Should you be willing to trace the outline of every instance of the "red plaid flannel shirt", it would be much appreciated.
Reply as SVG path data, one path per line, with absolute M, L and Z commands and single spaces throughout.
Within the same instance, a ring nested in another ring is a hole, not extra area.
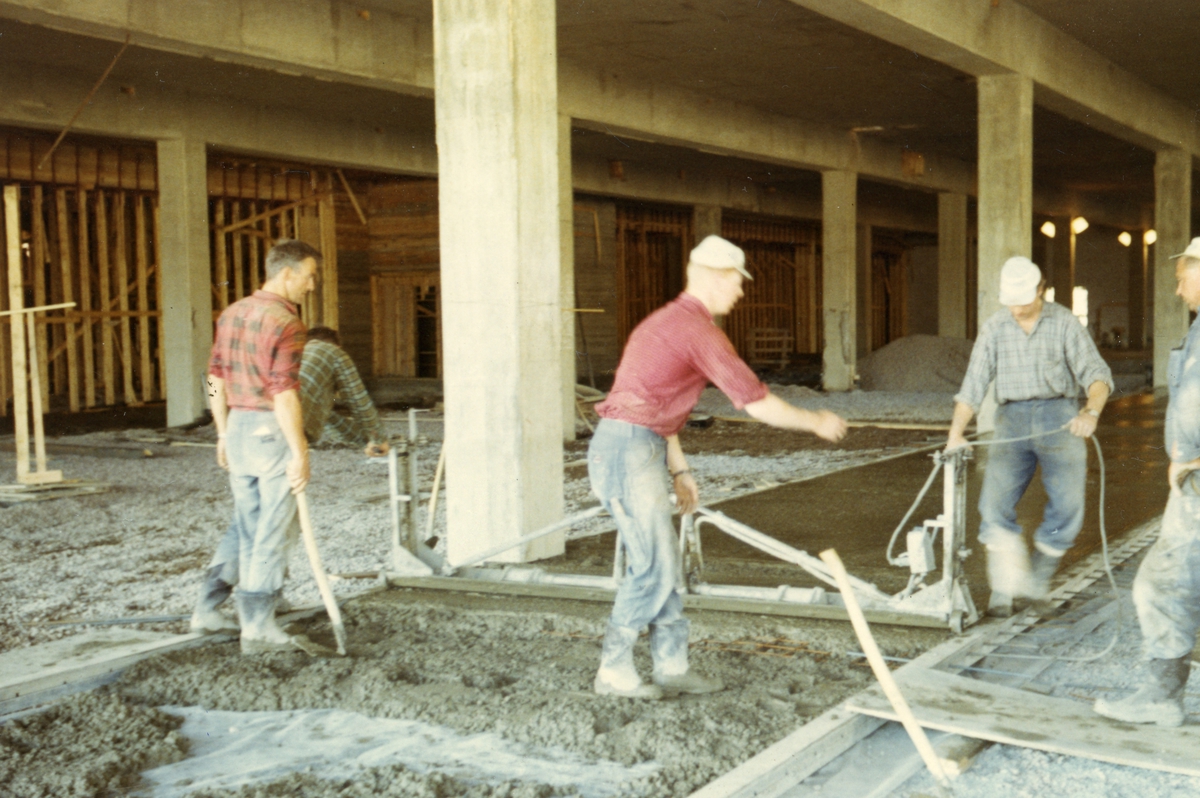
M 258 290 L 253 294 L 231 305 L 223 311 L 218 321 L 216 334 L 209 365 L 209 373 L 224 380 L 227 403 L 230 408 L 254 410 L 273 410 L 273 396 L 292 389 L 300 390 L 299 374 L 307 330 L 298 317 L 296 306 L 275 293 Z
M 726 394 L 738 409 L 766 397 L 769 390 L 737 354 L 732 344 L 699 299 L 684 293 L 642 321 L 631 334 L 617 370 L 613 387 L 605 401 L 596 406 L 597 415 L 646 427 L 665 438 L 675 434 L 682 428 L 704 389 L 710 381 Z

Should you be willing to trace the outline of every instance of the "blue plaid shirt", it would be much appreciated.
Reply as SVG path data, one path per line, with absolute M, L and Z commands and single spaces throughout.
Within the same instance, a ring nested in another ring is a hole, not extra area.
M 1094 382 L 1101 381 L 1113 389 L 1112 374 L 1084 327 L 1064 306 L 1045 301 L 1042 312 L 1031 333 L 1026 334 L 1007 308 L 1000 309 L 986 321 L 976 338 L 966 375 L 955 400 L 978 410 L 990 383 L 995 379 L 997 403 L 1065 397 L 1076 398 Z

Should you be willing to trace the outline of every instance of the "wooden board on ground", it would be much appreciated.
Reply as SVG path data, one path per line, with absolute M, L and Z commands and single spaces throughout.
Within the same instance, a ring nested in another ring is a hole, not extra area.
M 921 726 L 1005 744 L 1123 765 L 1200 777 L 1200 728 L 1189 726 L 1168 729 L 1152 725 L 1141 726 L 1113 721 L 1094 714 L 1089 705 L 1069 699 L 1049 697 L 929 669 L 916 669 L 895 675 Z M 848 703 L 850 710 L 878 718 L 897 720 L 894 711 L 878 686 L 854 696 Z
M 62 481 L 44 484 L 22 484 L 0 485 L 0 505 L 47 500 L 105 492 L 111 487 L 108 483 L 79 480 L 62 480 Z

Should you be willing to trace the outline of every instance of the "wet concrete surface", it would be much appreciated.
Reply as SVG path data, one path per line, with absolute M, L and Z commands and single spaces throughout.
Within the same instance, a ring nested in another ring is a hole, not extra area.
M 892 593 L 903 589 L 908 577 L 907 569 L 889 566 L 885 554 L 890 536 L 917 495 L 933 467 L 932 449 L 789 485 L 713 505 L 726 514 L 780 540 L 814 555 L 827 548 L 836 548 L 850 572 Z M 1106 474 L 1105 522 L 1110 541 L 1119 539 L 1122 533 L 1161 514 L 1167 497 L 1166 460 L 1162 438 L 1167 396 L 1147 393 L 1130 395 L 1109 403 L 1096 433 L 1104 455 Z M 706 525 L 703 529 L 704 581 L 719 583 L 810 586 L 819 583 L 797 567 L 783 563 Z M 965 566 L 974 598 L 980 606 L 986 603 L 986 562 L 977 538 L 980 520 L 977 506 L 988 449 L 980 446 L 968 468 L 968 501 L 967 544 L 973 551 Z M 1100 547 L 1100 463 L 1090 442 L 1085 524 L 1064 565 L 1074 562 Z M 614 537 L 610 534 L 572 543 L 566 559 L 603 573 L 611 563 Z M 1046 497 L 1038 474 L 1018 506 L 1018 519 L 1029 536 L 1040 522 Z M 909 529 L 941 513 L 942 485 L 940 474 L 907 525 Z M 896 554 L 904 550 L 901 538 Z
M 720 511 L 793 546 L 815 554 L 828 547 L 836 548 L 850 572 L 874 582 L 891 593 L 904 588 L 908 571 L 887 565 L 885 553 L 889 538 L 933 468 L 929 451 L 865 466 L 720 504 Z M 1161 514 L 1167 497 L 1166 460 L 1162 438 L 1167 397 L 1142 394 L 1117 399 L 1107 407 L 1097 432 L 1105 460 L 1106 476 L 1105 522 L 1110 540 L 1116 540 L 1124 532 Z M 988 449 L 978 446 L 968 470 L 968 510 L 967 543 L 974 552 L 967 562 L 967 574 L 977 603 L 986 600 L 985 558 L 977 540 L 980 518 L 977 506 Z M 1085 525 L 1064 564 L 1074 562 L 1100 546 L 1100 464 L 1090 443 Z M 703 544 L 706 560 L 735 559 L 753 564 L 772 558 L 716 531 L 706 534 Z M 1047 498 L 1038 475 L 1018 506 L 1018 519 L 1028 535 L 1039 525 Z M 909 529 L 940 513 L 942 498 L 940 475 L 908 524 Z M 797 568 L 797 584 L 812 584 Z

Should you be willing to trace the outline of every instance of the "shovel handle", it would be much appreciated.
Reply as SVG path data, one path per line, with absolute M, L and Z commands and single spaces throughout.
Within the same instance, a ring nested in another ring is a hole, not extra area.
M 335 629 L 341 629 L 343 625 L 341 614 L 330 586 L 324 567 L 323 567 L 313 531 L 306 494 L 302 490 L 296 497 L 298 512 L 304 544 L 312 571 L 332 624 Z

